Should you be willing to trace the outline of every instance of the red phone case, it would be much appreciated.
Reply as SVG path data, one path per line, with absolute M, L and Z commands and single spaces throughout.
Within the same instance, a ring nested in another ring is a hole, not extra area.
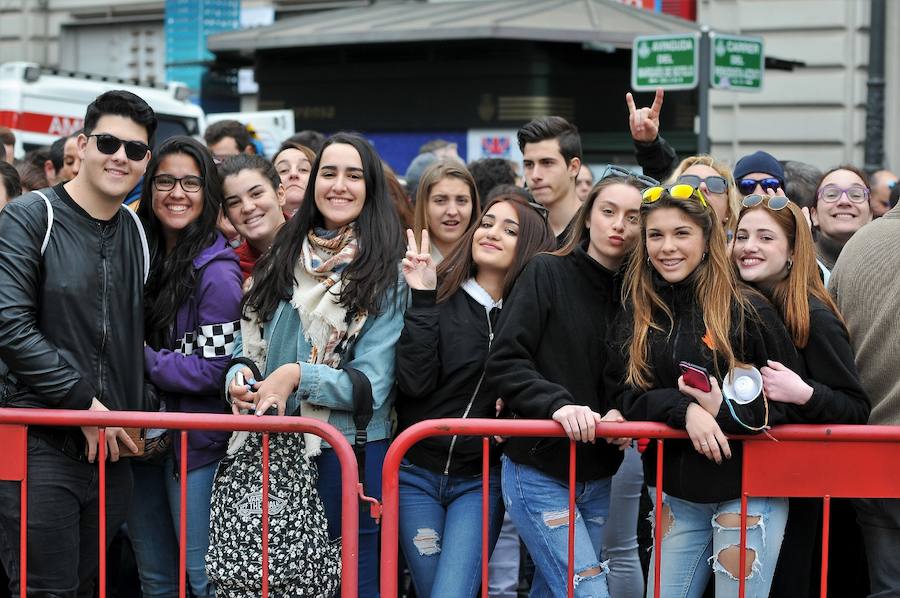
M 682 361 L 679 365 L 682 371 L 684 380 L 687 385 L 707 393 L 711 391 L 711 385 L 709 379 L 708 374 L 704 368 Z

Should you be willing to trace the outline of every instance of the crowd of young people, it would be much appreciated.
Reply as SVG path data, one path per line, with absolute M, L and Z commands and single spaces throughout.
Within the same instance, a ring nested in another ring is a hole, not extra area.
M 414 446 L 400 465 L 400 543 L 416 597 L 474 596 L 479 592 L 482 533 L 493 550 L 502 529 L 519 535 L 533 564 L 531 596 L 565 596 L 568 582 L 568 530 L 575 525 L 575 596 L 640 597 L 663 596 L 736 595 L 741 566 L 745 565 L 747 596 L 807 596 L 815 589 L 817 502 L 758 497 L 749 500 L 746 563 L 739 562 L 741 446 L 727 435 L 760 433 L 781 423 L 867 423 L 871 403 L 887 404 L 857 371 L 859 346 L 826 286 L 843 247 L 873 218 L 867 176 L 847 164 L 824 173 L 809 206 L 789 199 L 784 166 L 764 151 L 744 156 L 733 168 L 706 154 L 679 159 L 659 133 L 662 92 L 647 109 L 626 98 L 637 161 L 652 178 L 613 166 L 595 174 L 584 164 L 577 128 L 560 117 L 537 118 L 518 131 L 527 190 L 509 183 L 487 189 L 460 160 L 433 157 L 408 196 L 363 136 L 337 132 L 314 149 L 288 139 L 270 161 L 253 153 L 239 127 L 220 125 L 207 133 L 207 146 L 189 137 L 171 137 L 151 152 L 156 118 L 140 97 L 112 91 L 93 102 L 76 143 L 80 166 L 72 179 L 10 202 L 0 217 L 0 353 L 4 366 L 3 406 L 214 412 L 303 415 L 329 422 L 353 445 L 358 439 L 358 375 L 371 390 L 372 415 L 365 425 L 365 491 L 379 499 L 382 465 L 392 436 L 418 422 L 436 417 L 549 419 L 560 423 L 567 438 L 496 438 L 491 454 L 488 530 L 481 530 L 481 441 L 467 437 L 434 438 Z M 35 428 L 29 438 L 28 595 L 89 596 L 96 576 L 96 429 Z M 179 435 L 150 429 L 141 459 L 120 458 L 136 448 L 124 430 L 109 428 L 110 530 L 126 520 L 145 596 L 178 596 Z M 195 431 L 187 436 L 187 575 L 193 596 L 216 596 L 208 571 L 210 499 L 228 446 L 228 433 Z M 652 506 L 663 526 L 660 588 L 640 567 L 637 534 L 641 487 L 655 500 L 656 446 L 640 455 L 629 438 L 598 439 L 597 422 L 658 421 L 687 432 L 689 439 L 666 442 L 661 504 Z M 340 465 L 331 447 L 311 440 L 304 450 L 318 471 L 316 489 L 332 540 L 341 533 Z M 18 594 L 18 487 L 1 481 L 0 550 L 13 594 Z M 360 508 L 359 595 L 378 596 L 379 526 Z M 758 369 L 763 388 L 741 396 L 723 390 L 735 368 Z M 897 578 L 881 552 L 869 555 L 873 587 L 890 588 Z M 576 514 L 568 513 L 569 440 L 576 441 Z M 133 213 L 119 204 L 143 174 L 140 202 Z M 865 542 L 871 547 L 897 546 L 897 528 Z M 707 373 L 708 387 L 690 380 L 685 368 Z M 866 502 L 871 520 L 894 507 Z

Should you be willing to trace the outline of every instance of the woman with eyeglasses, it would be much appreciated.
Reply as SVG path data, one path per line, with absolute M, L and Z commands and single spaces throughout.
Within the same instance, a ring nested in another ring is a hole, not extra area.
M 869 198 L 870 191 L 866 174 L 852 165 L 842 165 L 826 172 L 818 185 L 815 206 L 810 210 L 819 268 L 826 286 L 832 269 L 844 245 L 857 231 L 873 219 Z
M 396 406 L 399 431 L 429 418 L 494 418 L 497 396 L 484 372 L 496 321 L 508 293 L 524 266 L 533 255 L 555 248 L 555 241 L 544 218 L 529 204 L 526 192 L 509 185 L 494 189 L 478 222 L 436 268 L 430 253 L 428 231 L 423 231 L 421 245 L 416 243 L 412 230 L 407 231 L 408 247 L 402 270 L 413 296 L 397 346 L 397 379 L 399 391 Z M 479 437 L 451 437 L 429 438 L 411 447 L 400 466 L 400 542 L 418 597 L 475 597 L 480 585 L 482 531 L 488 535 L 489 550 L 493 550 L 503 517 L 498 457 L 495 453 L 490 477 L 489 530 L 482 530 L 482 444 Z
M 422 231 L 428 231 L 433 259 L 437 266 L 453 250 L 457 242 L 477 225 L 477 216 L 480 212 L 479 197 L 474 179 L 463 164 L 455 160 L 446 159 L 435 163 L 424 172 L 419 180 L 414 211 L 415 220 L 414 227 L 417 243 L 421 244 Z
M 174 137 L 165 141 L 152 156 L 145 174 L 141 202 L 137 212 L 144 224 L 151 253 L 151 267 L 144 294 L 145 324 L 145 378 L 158 389 L 163 410 L 171 412 L 220 413 L 222 409 L 220 382 L 233 348 L 240 314 L 241 276 L 237 258 L 215 227 L 223 190 L 209 150 L 191 137 Z M 134 462 L 135 498 L 126 520 L 137 561 L 144 596 L 173 598 L 179 595 L 178 575 L 180 488 L 180 435 L 160 430 L 148 431 L 144 460 Z M 187 576 L 194 597 L 214 597 L 214 590 L 206 575 L 205 560 L 209 539 L 210 500 L 215 470 L 226 450 L 229 432 L 196 430 L 188 433 L 187 462 Z
M 761 370 L 765 392 L 768 399 L 782 404 L 784 420 L 770 423 L 861 424 L 867 423 L 870 406 L 861 384 L 847 330 L 839 311 L 822 282 L 816 262 L 815 249 L 807 222 L 799 207 L 784 196 L 749 195 L 743 200 L 731 256 L 741 279 L 760 291 L 772 302 L 784 322 L 801 357 L 803 369 L 796 372 L 771 359 Z M 771 597 L 802 598 L 810 595 L 811 580 L 817 578 L 818 562 L 813 560 L 817 528 L 821 522 L 821 502 L 817 499 L 790 498 L 790 512 L 782 552 L 774 577 Z
M 686 158 L 680 162 L 670 178 L 671 184 L 687 184 L 700 191 L 713 208 L 726 233 L 728 240 L 732 239 L 740 205 L 738 192 L 730 168 L 723 163 L 708 155 L 698 155 Z
M 568 243 L 556 253 L 537 255 L 520 275 L 500 316 L 486 374 L 513 417 L 551 419 L 560 423 L 567 436 L 562 438 L 508 438 L 501 461 L 502 490 L 507 511 L 535 561 L 532 596 L 565 596 L 567 587 L 568 487 L 569 439 L 577 442 L 574 578 L 576 596 L 608 597 L 606 555 L 601 555 L 605 526 L 609 513 L 611 480 L 622 460 L 621 449 L 630 442 L 624 438 L 610 444 L 595 437 L 596 424 L 602 420 L 622 421 L 604 384 L 602 367 L 606 357 L 607 335 L 620 308 L 620 267 L 637 240 L 641 191 L 645 186 L 633 177 L 608 176 L 596 184 L 576 215 Z
M 652 566 L 648 576 L 648 596 L 701 597 L 711 574 L 715 576 L 716 596 L 734 596 L 738 594 L 741 475 L 741 446 L 730 444 L 724 434 L 752 434 L 767 427 L 770 407 L 762 395 L 744 397 L 739 401 L 724 399 L 719 382 L 738 365 L 764 366 L 770 358 L 795 368 L 797 359 L 790 338 L 776 311 L 760 295 L 738 286 L 729 258 L 724 229 L 702 193 L 686 184 L 668 188 L 656 187 L 644 191 L 640 215 L 641 239 L 630 258 L 624 284 L 624 297 L 630 311 L 622 346 L 625 364 L 615 364 L 617 352 L 612 350 L 608 371 L 614 375 L 624 371 L 624 387 L 620 388 L 619 401 L 626 419 L 663 422 L 688 432 L 690 440 L 669 440 L 664 445 L 663 503 L 656 505 L 662 527 L 661 588 L 655 588 Z M 750 498 L 747 537 L 746 596 L 767 597 L 787 517 L 786 499 Z M 655 479 L 657 451 L 653 443 L 644 455 L 646 479 Z M 690 371 L 701 374 L 694 388 L 685 383 Z

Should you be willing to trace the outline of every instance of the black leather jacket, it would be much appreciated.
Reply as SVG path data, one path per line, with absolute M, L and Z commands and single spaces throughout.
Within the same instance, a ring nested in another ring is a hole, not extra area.
M 139 228 L 123 206 L 110 221 L 100 221 L 91 217 L 59 186 L 42 190 L 53 206 L 53 223 L 44 255 L 40 253 L 48 227 L 48 208 L 38 193 L 28 193 L 10 203 L 0 214 L 0 361 L 0 406 L 88 409 L 94 396 L 111 410 L 135 410 L 140 408 L 143 379 L 143 304 L 142 297 L 144 258 Z

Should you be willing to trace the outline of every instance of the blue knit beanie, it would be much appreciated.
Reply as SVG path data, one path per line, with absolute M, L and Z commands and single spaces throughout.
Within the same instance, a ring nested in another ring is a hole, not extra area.
M 784 184 L 784 169 L 780 162 L 774 158 L 771 154 L 763 151 L 759 151 L 743 157 L 737 161 L 733 173 L 734 179 L 737 181 L 749 174 L 756 172 L 768 174 L 778 179 Z

